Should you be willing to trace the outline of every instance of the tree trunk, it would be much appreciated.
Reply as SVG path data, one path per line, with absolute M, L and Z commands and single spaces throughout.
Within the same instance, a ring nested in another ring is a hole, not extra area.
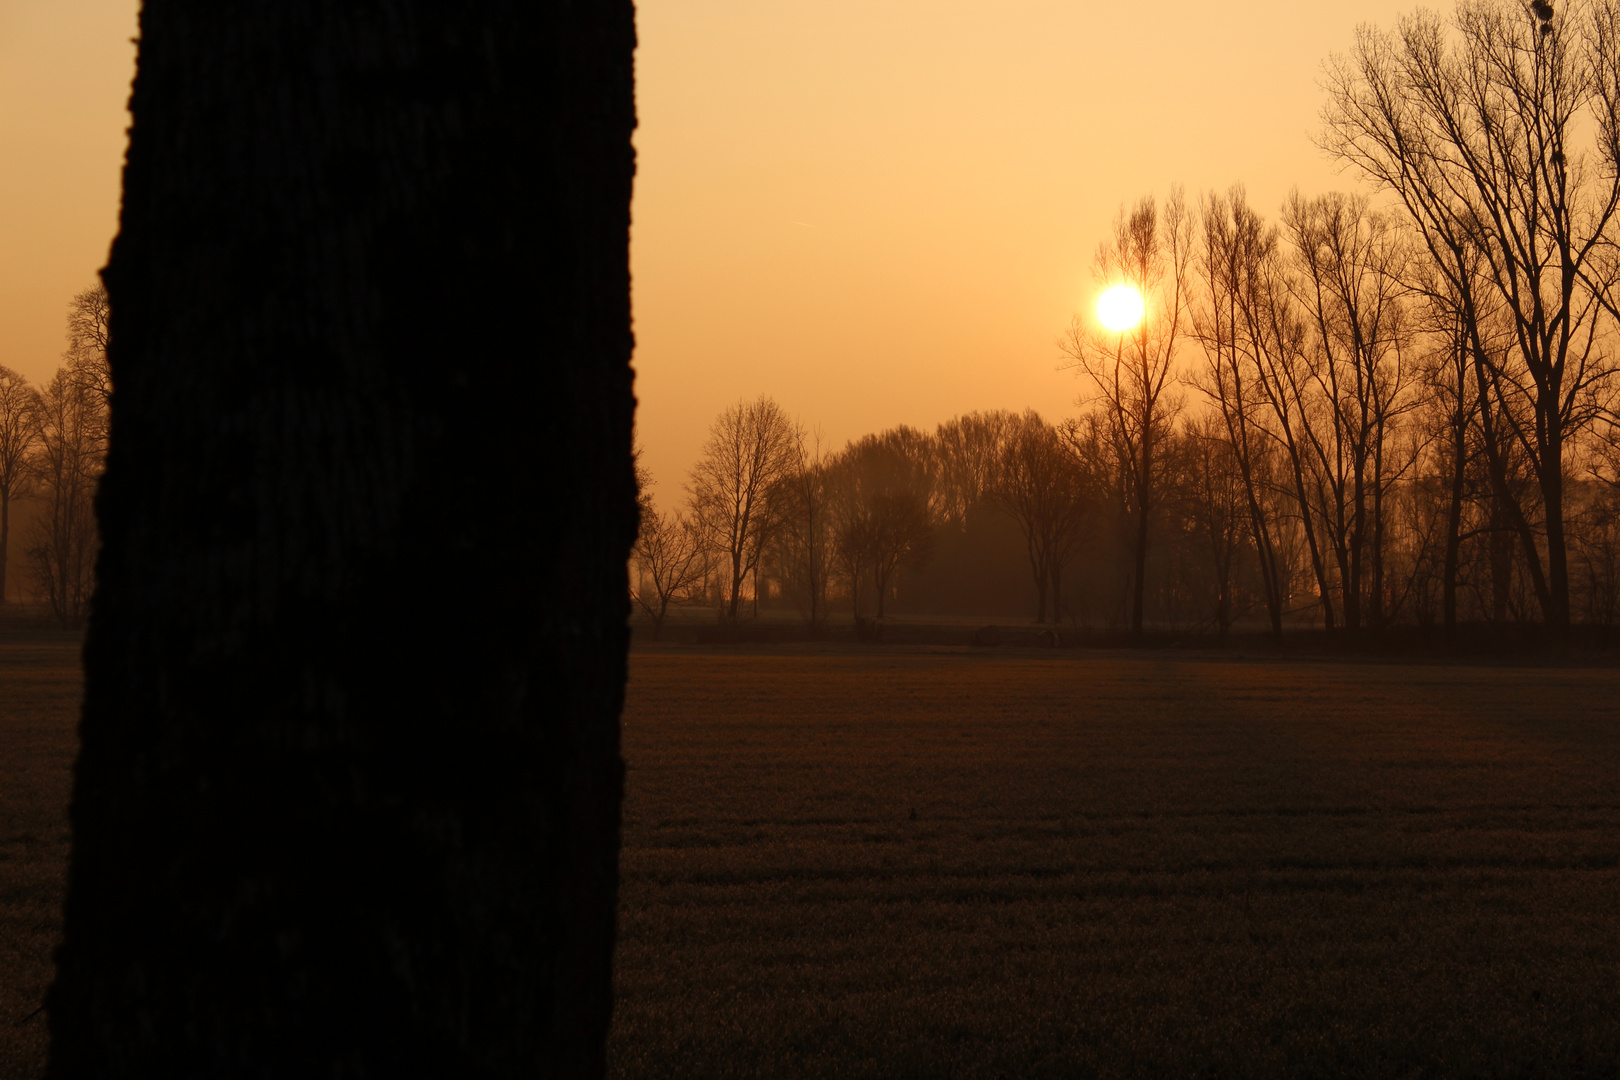
M 1365 519 L 1365 493 L 1358 463 L 1352 491 L 1352 505 L 1349 527 L 1344 538 L 1344 555 L 1341 561 L 1341 592 L 1345 629 L 1357 632 L 1362 626 L 1362 537 Z
M 1062 572 L 1062 556 L 1054 556 L 1051 561 L 1049 573 L 1051 601 L 1051 608 L 1052 624 L 1061 626 L 1063 619 L 1062 586 L 1061 582 Z
M 741 588 L 746 572 L 742 564 L 742 553 L 734 548 L 732 552 L 731 582 L 729 597 L 727 604 L 727 614 L 730 622 L 734 624 L 739 621 L 741 594 Z
M 1550 603 L 1545 613 L 1546 622 L 1555 637 L 1567 633 L 1571 622 L 1566 535 L 1563 508 L 1562 442 L 1558 430 L 1548 432 L 1540 475 L 1545 518 L 1547 567 L 1547 592 Z
M 1443 630 L 1446 649 L 1455 648 L 1457 637 L 1457 582 L 1460 558 L 1462 512 L 1465 490 L 1467 454 L 1465 417 L 1459 416 L 1453 420 L 1452 475 L 1448 505 L 1442 588 Z M 1461 412 L 1462 389 L 1459 385 L 1459 412 Z
M 1334 553 L 1339 573 L 1339 586 L 1343 615 L 1343 629 L 1353 632 L 1360 629 L 1359 600 L 1355 580 L 1359 573 L 1359 567 L 1355 561 L 1357 557 L 1347 537 L 1341 543 L 1339 537 L 1334 537 L 1335 545 Z
M 385 0 L 354 6 L 302 0 L 234 7 L 145 0 L 119 236 L 108 269 L 115 435 L 98 504 L 104 542 L 89 637 L 64 937 L 50 997 L 51 1077 L 588 1077 L 604 1073 L 622 774 L 617 742 L 628 632 L 626 560 L 636 529 L 627 261 L 633 118 L 631 5 Z M 416 584 L 430 562 L 449 579 L 426 595 Z
M 1334 610 L 1326 572 L 1325 562 L 1316 536 L 1303 469 L 1291 429 L 1284 423 L 1285 441 L 1296 489 L 1296 499 L 1313 571 L 1318 585 L 1320 600 L 1323 610 L 1324 628 L 1329 631 L 1335 630 Z M 1278 408 L 1277 415 L 1282 420 L 1282 411 Z
M 1495 497 L 1492 527 L 1497 528 L 1498 513 L 1518 536 L 1528 572 L 1544 617 L 1550 621 L 1553 602 L 1533 530 L 1507 480 L 1507 464 L 1490 407 L 1490 363 L 1476 336 L 1472 348 L 1478 399 L 1479 420 L 1489 477 Z M 1499 621 L 1506 615 L 1505 589 L 1497 593 L 1502 599 L 1497 604 Z M 1496 567 L 1493 542 L 1493 579 Z
M 1258 502 L 1250 469 L 1244 464 L 1243 475 L 1250 517 L 1251 535 L 1261 567 L 1262 582 L 1271 634 L 1279 639 L 1282 635 L 1283 591 L 1274 547 L 1265 519 L 1263 510 Z
M 1374 456 L 1373 475 L 1374 484 L 1372 496 L 1371 583 L 1368 595 L 1369 610 L 1367 616 L 1368 625 L 1377 632 L 1385 629 L 1386 611 L 1386 592 L 1384 559 L 1385 543 L 1383 450 L 1384 436 L 1381 422 L 1377 430 Z
M 1133 569 L 1131 631 L 1134 636 L 1140 637 L 1143 633 L 1145 600 L 1145 574 L 1147 558 L 1148 531 L 1149 525 L 1148 512 L 1145 506 L 1139 510 Z
M 1508 619 L 1513 566 L 1513 554 L 1515 547 L 1515 533 L 1508 528 L 1509 514 L 1506 501 L 1499 497 L 1492 500 L 1489 551 L 1492 592 L 1492 618 L 1496 623 L 1504 622 Z

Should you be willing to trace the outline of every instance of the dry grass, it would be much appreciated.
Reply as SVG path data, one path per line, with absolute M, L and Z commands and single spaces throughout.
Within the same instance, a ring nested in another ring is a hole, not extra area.
M 1150 655 L 900 652 L 791 652 L 655 651 L 635 654 L 624 738 L 629 772 L 617 1016 L 610 1051 L 614 1077 L 1465 1076 L 1617 1077 L 1620 1057 L 1620 671 L 1516 670 L 1290 662 L 1241 663 Z M 45 1054 L 43 1016 L 21 1025 L 49 981 L 67 840 L 65 817 L 79 687 L 76 642 L 62 636 L 0 636 L 0 1077 L 37 1077 Z
M 731 655 L 664 652 L 634 655 L 624 738 L 629 767 L 617 1015 L 610 1050 L 614 1077 L 1617 1076 L 1620 1057 L 1620 672 L 1276 662 L 1261 664 L 1100 655 L 876 654 Z
M 46 1018 L 36 1013 L 52 975 L 52 951 L 57 940 L 69 838 L 67 816 L 81 687 L 78 640 L 75 636 L 0 626 L 0 1079 L 31 1078 L 42 1074 L 47 1043 Z

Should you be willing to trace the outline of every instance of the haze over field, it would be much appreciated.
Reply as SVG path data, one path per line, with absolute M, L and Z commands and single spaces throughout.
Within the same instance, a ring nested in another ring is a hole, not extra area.
M 1076 379 L 1058 368 L 1057 336 L 1094 294 L 1089 262 L 1121 204 L 1184 182 L 1190 197 L 1244 181 L 1256 208 L 1270 216 L 1294 183 L 1307 195 L 1350 185 L 1308 141 L 1322 103 L 1319 66 L 1331 51 L 1349 48 L 1358 22 L 1387 25 L 1413 4 L 1376 0 L 1316 8 L 1265 1 L 1238 9 L 1186 2 L 1102 6 L 1040 0 L 878 0 L 753 4 L 732 0 L 647 0 L 639 5 L 637 177 L 632 245 L 641 436 L 661 494 L 675 498 L 716 412 L 736 399 L 769 393 L 837 448 L 850 438 L 902 422 L 928 428 L 965 410 L 1034 407 L 1052 419 L 1072 410 Z M 0 363 L 42 382 L 60 362 L 65 307 L 104 262 L 116 221 L 136 0 L 12 0 L 0 13 L 0 269 Z

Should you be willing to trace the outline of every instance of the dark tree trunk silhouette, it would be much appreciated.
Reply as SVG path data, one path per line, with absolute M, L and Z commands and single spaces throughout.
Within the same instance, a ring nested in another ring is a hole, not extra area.
M 617 746 L 627 640 L 626 558 L 635 533 L 627 247 L 632 161 L 632 5 L 404 0 L 215 5 L 145 0 L 120 230 L 105 277 L 111 300 L 112 442 L 98 505 L 104 541 L 86 651 L 87 686 L 72 813 L 74 843 L 57 980 L 49 995 L 53 1077 L 599 1077 L 609 1016 L 622 767 Z

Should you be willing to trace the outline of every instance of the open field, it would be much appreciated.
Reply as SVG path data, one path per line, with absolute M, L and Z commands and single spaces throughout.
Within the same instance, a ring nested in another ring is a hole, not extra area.
M 651 650 L 634 655 L 624 738 L 629 770 L 617 1018 L 610 1049 L 616 1077 L 1437 1076 L 1617 1076 L 1620 1053 L 1620 672 L 1181 659 L 1165 655 L 804 651 L 791 655 Z
M 1419 666 L 1066 651 L 805 648 L 647 649 L 634 653 L 625 728 L 628 775 L 617 1015 L 609 1052 L 614 1077 L 1368 1076 L 1606 1077 L 1620 1072 L 1620 670 Z M 43 1016 L 22 1024 L 47 984 L 66 840 L 64 819 L 78 690 L 76 641 L 0 636 L 0 1078 L 37 1076 L 44 1053 Z
M 34 1015 L 52 976 L 51 955 L 59 930 L 63 880 L 68 850 L 67 812 L 80 696 L 79 642 L 76 635 L 0 626 L 0 1079 L 39 1076 L 47 1045 L 45 1016 Z

